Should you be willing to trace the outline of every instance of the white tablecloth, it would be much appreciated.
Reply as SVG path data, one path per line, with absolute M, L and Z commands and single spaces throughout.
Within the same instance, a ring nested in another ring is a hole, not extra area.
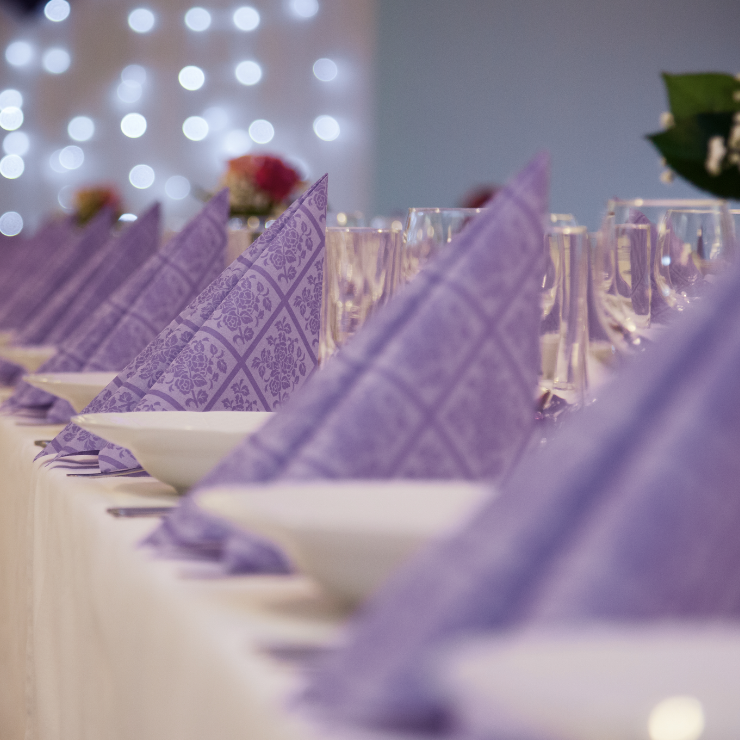
M 31 462 L 38 450 L 33 440 L 50 438 L 58 428 L 18 426 L 12 418 L 0 418 L 0 738 L 52 740 L 231 740 L 312 737 L 315 731 L 284 707 L 299 680 L 295 664 L 276 657 L 275 647 L 324 644 L 335 638 L 343 618 L 306 578 L 297 577 L 196 578 L 198 564 L 155 560 L 149 551 L 136 545 L 157 523 L 152 519 L 116 519 L 105 511 L 110 506 L 160 505 L 175 502 L 174 490 L 151 479 L 115 478 L 88 480 L 66 476 L 67 471 Z

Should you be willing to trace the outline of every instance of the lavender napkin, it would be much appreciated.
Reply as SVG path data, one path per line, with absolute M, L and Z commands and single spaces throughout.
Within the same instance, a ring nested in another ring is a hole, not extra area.
M 206 340 L 223 336 L 225 328 L 230 334 L 230 343 L 237 355 L 252 347 L 265 347 L 268 328 L 290 311 L 297 322 L 294 333 L 304 338 L 305 375 L 298 374 L 297 380 L 302 383 L 316 363 L 320 299 L 310 302 L 318 286 L 320 291 L 328 181 L 326 175 L 310 188 L 245 252 L 215 280 L 141 352 L 87 408 L 87 412 L 132 411 L 173 365 L 192 352 L 191 341 L 208 324 Z M 105 469 L 115 466 L 133 467 L 138 464 L 128 451 L 113 446 L 70 423 L 47 447 L 44 453 L 69 455 L 106 449 Z M 210 374 L 188 375 L 187 392 L 203 390 L 215 397 L 214 390 L 225 388 L 219 398 L 233 408 L 246 407 L 256 398 L 256 391 L 244 386 L 236 375 L 226 383 L 216 360 Z M 219 379 L 210 382 L 216 373 Z M 278 394 L 289 390 L 280 388 Z
M 120 235 L 111 236 L 105 244 L 58 290 L 23 328 L 17 339 L 17 344 L 57 344 L 66 338 L 80 325 L 139 267 L 157 251 L 159 236 L 160 206 L 155 204 Z
M 434 648 L 461 633 L 490 629 L 503 629 L 526 622 L 687 618 L 739 618 L 740 590 L 736 573 L 740 570 L 740 498 L 736 495 L 740 473 L 740 384 L 736 381 L 740 358 L 740 267 L 736 267 L 704 302 L 682 313 L 658 342 L 632 361 L 600 395 L 598 403 L 580 411 L 544 449 L 521 461 L 498 496 L 485 505 L 463 530 L 432 548 L 399 573 L 354 624 L 347 646 L 324 664 L 311 681 L 310 696 L 332 714 L 354 722 L 396 726 L 441 727 L 446 718 L 426 681 L 427 662 Z
M 76 231 L 72 217 L 61 218 L 55 217 L 48 220 L 30 237 L 22 241 L 18 247 L 14 249 L 12 256 L 3 266 L 0 276 L 0 311 L 4 310 L 14 297 L 16 292 L 24 290 L 25 281 L 33 279 L 39 265 L 48 260 L 50 255 L 57 249 L 62 249 L 68 240 L 75 235 Z M 5 326 L 1 328 L 12 328 Z
M 83 323 L 61 344 L 57 355 L 42 366 L 38 372 L 53 372 L 118 370 L 125 367 L 169 322 L 223 270 L 226 240 L 225 224 L 228 216 L 228 191 L 224 190 L 212 199 L 186 227 L 150 258 Z M 17 411 L 23 409 L 46 410 L 46 421 L 52 423 L 67 422 L 73 412 L 68 403 L 21 382 L 7 406 Z
M 340 478 L 490 478 L 504 475 L 526 444 L 534 415 L 534 396 L 539 364 L 539 289 L 548 176 L 548 157 L 541 154 L 497 195 L 490 207 L 455 238 L 454 242 L 357 333 L 280 413 L 232 452 L 198 487 L 279 479 Z M 238 532 L 200 511 L 192 494 L 164 522 L 149 540 L 166 552 L 204 552 L 221 559 L 230 571 L 258 570 L 277 561 L 262 542 Z
M 14 292 L 9 301 L 0 308 L 0 328 L 20 328 L 39 311 L 53 294 L 65 284 L 76 271 L 80 269 L 105 242 L 110 234 L 112 212 L 107 208 L 102 210 L 77 236 L 66 239 L 56 244 L 49 244 L 45 254 L 41 255 L 33 270 Z

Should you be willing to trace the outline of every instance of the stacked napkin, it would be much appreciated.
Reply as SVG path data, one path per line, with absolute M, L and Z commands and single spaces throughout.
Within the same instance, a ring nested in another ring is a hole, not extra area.
M 147 346 L 87 408 L 87 412 L 130 411 L 157 403 L 159 408 L 271 410 L 281 405 L 317 365 L 317 358 L 327 195 L 327 176 L 308 189 L 251 247 L 237 259 Z M 44 451 L 66 455 L 105 450 L 100 459 L 101 469 L 137 467 L 132 454 L 70 424 Z M 271 364 L 281 382 L 270 387 L 271 374 L 259 372 Z M 284 362 L 273 361 L 279 351 Z
M 83 323 L 60 345 L 58 354 L 43 365 L 38 372 L 54 372 L 119 370 L 127 365 L 169 322 L 223 270 L 226 241 L 225 225 L 228 215 L 228 190 L 223 190 L 211 200 L 191 222 L 159 251 L 151 257 Z M 35 415 L 43 414 L 47 423 L 67 422 L 73 413 L 69 403 L 21 382 L 7 406 L 17 412 L 24 410 Z
M 279 414 L 241 444 L 198 487 L 283 479 L 334 478 L 496 478 L 507 472 L 528 440 L 534 415 L 534 397 L 539 365 L 539 293 L 542 267 L 543 221 L 546 210 L 549 159 L 541 154 L 500 192 L 490 206 L 381 311 L 374 315 Z M 199 510 L 192 494 L 167 518 L 149 541 L 167 552 L 203 552 L 222 560 L 229 571 L 246 571 L 284 567 L 284 562 L 264 542 L 247 536 Z
M 0 328 L 20 328 L 44 306 L 47 300 L 79 270 L 106 241 L 109 237 L 113 211 L 104 207 L 78 235 L 55 244 L 49 244 L 43 255 L 41 255 L 26 279 L 19 283 L 8 301 L 0 307 Z
M 724 277 L 705 300 L 678 317 L 661 340 L 636 358 L 600 395 L 599 402 L 579 412 L 545 448 L 523 460 L 502 488 L 501 495 L 487 503 L 462 531 L 430 549 L 401 572 L 366 609 L 353 628 L 347 646 L 328 661 L 312 680 L 310 695 L 332 713 L 347 720 L 371 724 L 438 727 L 444 722 L 443 710 L 428 686 L 426 673 L 433 648 L 465 632 L 508 628 L 526 622 L 554 623 L 563 621 L 734 618 L 740 617 L 740 591 L 737 574 L 740 569 L 740 499 L 736 493 L 740 476 L 740 384 L 736 381 L 740 359 L 740 265 Z
M 0 274 L 0 310 L 4 309 L 18 291 L 22 291 L 26 282 L 32 280 L 41 264 L 47 262 L 54 251 L 63 247 L 76 231 L 72 217 L 62 218 L 54 217 L 43 224 L 35 234 L 19 243 L 2 267 Z M 13 328 L 7 326 L 1 328 Z
M 159 237 L 160 206 L 155 204 L 119 236 L 113 236 L 59 288 L 23 328 L 16 340 L 18 344 L 57 344 L 71 334 L 89 316 L 157 250 Z

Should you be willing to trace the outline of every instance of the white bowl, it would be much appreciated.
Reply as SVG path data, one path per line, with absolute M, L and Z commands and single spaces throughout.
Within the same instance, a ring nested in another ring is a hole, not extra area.
M 737 706 L 740 693 L 740 629 L 731 623 L 685 622 L 600 626 L 581 624 L 554 632 L 519 632 L 466 639 L 442 653 L 437 672 L 442 694 L 447 696 L 458 720 L 472 737 L 549 737 L 570 740 L 624 740 L 628 739 L 735 740 L 740 736 L 740 713 Z
M 431 540 L 459 526 L 483 498 L 492 495 L 490 486 L 461 481 L 343 481 L 285 483 L 245 488 L 223 487 L 205 491 L 198 496 L 198 504 L 208 511 L 231 521 L 246 530 L 266 536 L 282 546 L 298 568 L 315 578 L 334 596 L 345 602 L 356 603 L 368 597 L 405 561 Z
M 115 371 L 109 372 L 79 372 L 28 374 L 23 379 L 31 385 L 68 401 L 77 413 L 81 412 L 117 375 Z
M 156 478 L 173 486 L 181 492 L 195 484 L 244 438 L 261 427 L 271 416 L 273 412 L 214 411 L 201 412 L 181 411 L 162 411 L 157 412 L 99 413 L 82 414 L 72 418 L 72 422 L 104 439 L 129 449 L 147 472 Z
M 4 345 L 0 344 L 0 358 L 21 366 L 30 373 L 33 373 L 43 364 L 57 353 L 57 347 L 50 345 L 27 345 L 27 346 L 8 344 Z

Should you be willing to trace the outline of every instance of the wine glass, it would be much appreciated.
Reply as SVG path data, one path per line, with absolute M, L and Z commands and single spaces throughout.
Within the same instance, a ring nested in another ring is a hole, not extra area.
M 413 279 L 428 261 L 440 252 L 453 238 L 457 234 L 463 230 L 473 218 L 482 212 L 483 208 L 409 208 L 403 238 L 400 281 L 403 285 Z

